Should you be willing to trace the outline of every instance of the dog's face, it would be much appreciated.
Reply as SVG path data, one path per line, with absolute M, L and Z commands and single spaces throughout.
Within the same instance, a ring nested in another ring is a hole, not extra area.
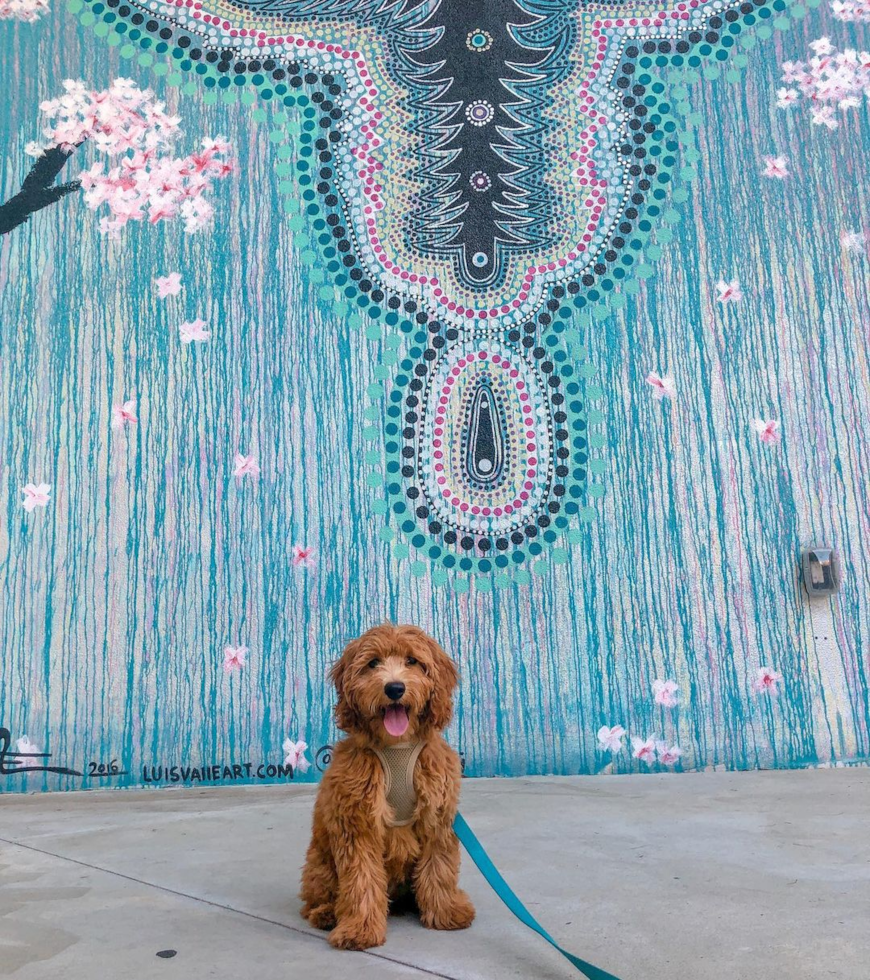
M 366 733 L 376 741 L 387 743 L 425 737 L 428 732 L 446 727 L 452 715 L 452 693 L 459 679 L 456 667 L 440 646 L 419 627 L 384 624 L 373 628 L 349 643 L 331 672 L 338 694 L 336 717 L 339 728 L 347 732 Z

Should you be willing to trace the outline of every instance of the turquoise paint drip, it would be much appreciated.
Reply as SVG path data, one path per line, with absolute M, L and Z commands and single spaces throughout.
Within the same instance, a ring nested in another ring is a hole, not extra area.
M 177 227 L 129 228 L 118 247 L 105 242 L 80 198 L 68 199 L 0 243 L 0 443 L 3 447 L 0 611 L 5 655 L 0 666 L 0 722 L 77 769 L 118 757 L 129 774 L 113 782 L 43 774 L 2 778 L 0 792 L 139 784 L 143 766 L 279 760 L 288 734 L 318 748 L 335 739 L 325 670 L 346 640 L 385 615 L 424 621 L 461 663 L 463 686 L 452 736 L 474 775 L 596 771 L 607 758 L 597 751 L 597 727 L 620 723 L 641 736 L 671 732 L 685 750 L 684 767 L 796 766 L 868 759 L 870 708 L 865 639 L 870 633 L 870 535 L 859 492 L 868 478 L 866 354 L 856 341 L 870 312 L 865 265 L 841 252 L 840 223 L 868 208 L 864 155 L 870 124 L 865 106 L 828 139 L 814 140 L 803 108 L 784 116 L 769 107 L 779 75 L 772 46 L 753 54 L 746 86 L 698 86 L 700 178 L 651 281 L 583 335 L 606 397 L 608 493 L 585 538 L 569 548 L 570 561 L 505 592 L 461 596 L 414 577 L 378 537 L 383 520 L 372 507 L 380 491 L 366 485 L 363 397 L 389 350 L 365 339 L 366 322 L 321 296 L 301 255 L 318 234 L 307 216 L 298 230 L 281 213 L 273 150 L 246 111 L 182 96 L 178 106 L 188 141 L 223 130 L 240 149 L 240 177 L 214 193 L 219 205 L 214 233 L 187 238 Z M 50 80 L 28 71 L 46 31 L 0 25 L 1 72 L 15 73 L 17 99 L 0 114 L 0 183 L 7 198 L 26 169 L 20 147 L 37 131 L 37 106 Z M 848 559 L 848 575 L 834 605 L 836 655 L 830 659 L 807 642 L 806 603 L 794 586 L 796 554 L 809 539 L 831 537 Z M 112 52 L 55 10 L 57 78 L 84 76 L 100 87 L 121 70 Z M 760 182 L 759 160 L 774 144 L 787 148 L 800 182 Z M 18 488 L 50 469 L 56 506 L 24 516 Z M 783 40 L 783 58 L 804 58 L 810 38 L 831 32 L 819 10 Z M 141 423 L 123 436 L 110 432 L 111 407 L 124 393 L 140 399 Z M 767 661 L 787 678 L 779 700 L 766 700 L 751 691 L 753 670 Z M 756 443 L 747 424 L 762 413 L 782 418 L 784 441 L 772 452 Z M 232 453 L 257 446 L 265 472 L 256 485 L 230 477 Z M 658 369 L 675 373 L 679 395 L 674 405 L 651 403 L 644 376 Z M 198 314 L 208 319 L 216 334 L 208 346 L 181 348 L 177 324 Z M 169 264 L 183 272 L 186 287 L 178 302 L 156 301 L 152 282 Z M 683 688 L 680 709 L 666 712 L 651 703 L 651 682 L 671 675 Z M 722 311 L 711 294 L 717 278 L 739 276 L 746 295 L 740 306 Z M 290 568 L 287 548 L 297 541 L 315 546 L 320 563 L 313 575 Z M 251 647 L 249 666 L 229 678 L 222 673 L 222 650 L 230 642 Z M 145 86 L 165 83 L 126 61 L 122 70 Z M 613 760 L 615 772 L 640 769 L 625 750 Z

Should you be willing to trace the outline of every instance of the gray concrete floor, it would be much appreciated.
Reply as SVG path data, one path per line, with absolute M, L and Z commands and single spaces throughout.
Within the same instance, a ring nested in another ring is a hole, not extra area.
M 464 781 L 462 811 L 511 885 L 550 932 L 575 953 L 626 980 L 868 980 L 870 968 L 870 769 Z M 466 858 L 461 876 L 478 909 L 478 919 L 467 933 L 432 933 L 407 916 L 391 920 L 387 945 L 369 953 L 337 953 L 298 917 L 297 889 L 315 790 L 311 785 L 268 788 L 59 794 L 0 798 L 0 976 L 24 980 L 221 980 L 449 978 L 456 980 L 561 980 L 578 976 L 571 966 L 509 914 Z M 172 959 L 155 956 L 167 948 L 178 951 Z

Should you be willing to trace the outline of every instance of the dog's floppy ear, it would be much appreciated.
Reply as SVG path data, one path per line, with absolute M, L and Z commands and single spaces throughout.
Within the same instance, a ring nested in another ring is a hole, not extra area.
M 354 639 L 345 648 L 340 658 L 332 667 L 329 675 L 337 691 L 338 698 L 335 708 L 335 717 L 338 728 L 343 731 L 348 732 L 356 730 L 359 726 L 359 715 L 347 690 L 347 673 L 353 661 L 359 641 Z
M 435 729 L 441 731 L 449 725 L 453 712 L 453 693 L 459 681 L 458 671 L 454 663 L 437 642 L 426 636 L 426 641 L 432 660 L 432 669 L 433 689 L 427 708 L 427 717 Z

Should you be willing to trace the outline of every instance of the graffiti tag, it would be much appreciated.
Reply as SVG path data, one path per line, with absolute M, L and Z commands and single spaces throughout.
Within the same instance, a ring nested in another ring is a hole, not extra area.
M 45 765 L 36 761 L 51 759 L 50 753 L 40 753 L 12 751 L 11 734 L 8 729 L 0 727 L 0 775 L 7 776 L 21 773 L 46 772 L 63 775 L 82 776 L 81 772 L 64 767 Z

